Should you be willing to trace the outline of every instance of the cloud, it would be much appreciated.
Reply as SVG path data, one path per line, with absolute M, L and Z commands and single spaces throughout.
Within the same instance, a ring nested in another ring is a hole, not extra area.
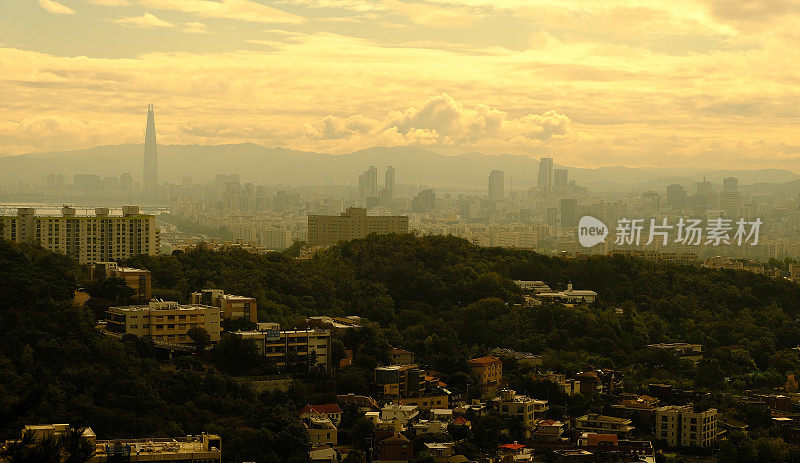
M 54 14 L 64 14 L 69 15 L 76 14 L 74 10 L 64 5 L 53 0 L 38 0 L 40 6 L 47 11 Z
M 174 29 L 189 33 L 205 33 L 207 32 L 204 24 L 199 22 L 192 22 L 177 24 L 161 19 L 151 13 L 145 12 L 142 16 L 134 17 L 125 17 L 114 20 L 113 22 L 119 24 L 131 27 L 146 28 L 159 28 Z
M 179 11 L 185 13 L 208 18 L 230 19 L 253 22 L 266 23 L 276 23 L 299 24 L 307 21 L 304 17 L 264 5 L 251 0 L 139 0 L 140 4 L 151 9 Z
M 102 6 L 127 6 L 131 5 L 130 0 L 84 0 L 90 3 Z
M 343 118 L 329 115 L 313 123 L 307 124 L 301 129 L 301 136 L 321 140 L 356 139 L 361 143 L 367 145 L 391 140 L 398 144 L 416 144 L 475 147 L 503 140 L 511 140 L 521 145 L 537 146 L 566 134 L 571 120 L 565 115 L 551 109 L 541 114 L 528 114 L 518 118 L 511 118 L 506 112 L 491 108 L 484 104 L 468 107 L 457 101 L 445 92 L 430 98 L 422 104 L 397 111 L 391 111 L 379 121 L 359 114 Z

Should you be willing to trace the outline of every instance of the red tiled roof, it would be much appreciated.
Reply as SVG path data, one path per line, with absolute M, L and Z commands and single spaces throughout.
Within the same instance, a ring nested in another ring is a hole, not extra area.
M 506 444 L 498 445 L 498 448 L 502 448 L 510 450 L 519 450 L 525 448 L 525 445 L 521 444 L 515 444 L 517 443 L 513 444 Z
M 617 445 L 617 435 L 613 434 L 588 434 L 588 446 L 595 446 L 602 442 L 609 442 L 613 444 L 613 445 Z
M 458 425 L 465 425 L 469 424 L 469 421 L 465 418 L 462 416 L 458 416 L 453 420 L 453 424 Z
M 399 348 L 396 348 L 392 347 L 390 350 L 391 354 L 414 354 L 410 351 Z
M 485 365 L 494 363 L 501 362 L 499 358 L 495 357 L 479 357 L 481 358 L 477 358 L 469 360 L 469 364 L 476 365 Z

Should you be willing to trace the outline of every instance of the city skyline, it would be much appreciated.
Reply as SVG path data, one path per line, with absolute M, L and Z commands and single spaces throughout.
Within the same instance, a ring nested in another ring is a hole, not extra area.
M 374 146 L 424 146 L 447 155 L 473 151 L 559 157 L 564 164 L 591 167 L 615 165 L 638 167 L 744 168 L 752 165 L 800 171 L 800 145 L 797 133 L 796 51 L 792 45 L 798 10 L 786 2 L 754 3 L 737 8 L 713 0 L 639 3 L 617 1 L 592 6 L 578 1 L 495 2 L 399 1 L 257 2 L 252 0 L 155 2 L 150 0 L 11 0 L 0 5 L 0 87 L 7 103 L 0 126 L 0 154 L 76 149 L 116 143 L 142 143 L 140 100 L 158 103 L 160 140 L 166 144 L 221 144 L 245 142 L 338 154 Z M 72 40 L 55 40 L 61 33 Z

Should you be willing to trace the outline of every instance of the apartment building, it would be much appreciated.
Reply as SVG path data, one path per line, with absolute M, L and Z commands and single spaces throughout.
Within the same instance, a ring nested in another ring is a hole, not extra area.
M 190 435 L 172 438 L 129 438 L 110 440 L 97 440 L 94 432 L 89 428 L 85 428 L 82 437 L 88 441 L 94 449 L 94 454 L 87 463 L 105 463 L 127 461 L 137 461 L 175 463 L 221 463 L 221 440 L 220 436 L 213 434 Z M 67 424 L 47 424 L 45 425 L 28 425 L 23 428 L 22 435 L 29 433 L 37 440 L 53 437 L 57 438 L 67 432 L 71 427 Z
M 414 353 L 410 351 L 399 348 L 392 347 L 389 352 L 391 363 L 400 365 L 405 364 L 409 364 L 413 363 L 414 359 Z
M 245 318 L 254 323 L 258 322 L 257 315 L 257 302 L 255 298 L 229 294 L 225 294 L 223 290 L 219 289 L 205 289 L 201 291 L 190 294 L 190 302 L 194 304 L 202 304 L 217 307 L 221 309 L 221 315 L 223 319 L 238 319 Z
M 684 406 L 677 406 L 673 405 L 660 407 L 656 410 L 656 438 L 663 440 L 671 447 L 710 447 L 717 441 L 718 431 L 717 433 L 718 413 L 716 409 L 710 409 L 703 411 L 695 412 L 693 406 L 689 404 Z
M 365 237 L 370 234 L 408 233 L 409 229 L 408 216 L 368 216 L 365 208 L 349 208 L 338 216 L 314 215 L 308 215 L 308 246 L 332 245 L 338 242 L 351 240 Z
M 479 382 L 483 388 L 493 387 L 499 385 L 502 381 L 502 361 L 496 357 L 490 357 L 486 356 L 469 360 L 469 365 L 472 372 L 478 379 Z
M 309 405 L 302 409 L 300 413 L 300 418 L 308 433 L 310 442 L 312 447 L 317 447 L 329 445 L 333 446 L 338 444 L 338 432 L 336 423 L 325 413 L 320 411 Z
M 499 414 L 504 415 L 517 417 L 521 422 L 526 432 L 526 437 L 530 437 L 539 420 L 542 419 L 549 408 L 548 401 L 535 399 L 529 397 L 524 395 L 517 394 L 514 390 L 505 389 L 501 391 L 497 406 Z
M 627 437 L 633 430 L 632 421 L 629 419 L 591 413 L 575 419 L 575 429 L 580 432 L 585 432 L 603 434 L 614 434 L 620 437 Z
M 274 323 L 261 324 L 259 331 L 241 331 L 234 333 L 244 339 L 252 339 L 258 347 L 260 354 L 272 360 L 278 367 L 285 367 L 291 356 L 308 359 L 309 367 L 320 366 L 329 372 L 330 368 L 331 338 L 330 331 L 313 329 L 305 330 L 280 330 L 278 324 Z
M 50 251 L 67 255 L 77 260 L 82 264 L 120 260 L 142 254 L 155 255 L 159 252 L 160 241 L 155 216 L 141 214 L 138 206 L 123 206 L 121 216 L 111 215 L 108 208 L 95 208 L 95 216 L 77 216 L 75 208 L 66 206 L 61 209 L 61 216 L 44 216 L 36 215 L 36 209 L 30 207 L 18 208 L 17 215 L 0 217 L 0 237 L 13 242 L 37 244 Z
M 417 364 L 407 364 L 405 365 L 392 365 L 377 367 L 375 370 L 375 382 L 381 395 L 388 397 L 408 397 L 420 391 L 424 388 L 425 376 L 425 371 L 418 368 Z
M 90 276 L 93 280 L 108 278 L 118 278 L 124 280 L 126 285 L 134 290 L 133 300 L 141 304 L 148 303 L 152 297 L 152 283 L 151 274 L 149 270 L 126 267 L 121 267 L 115 262 L 98 262 L 90 267 Z
M 107 312 L 106 324 L 109 331 L 126 334 L 131 334 L 141 337 L 149 337 L 155 340 L 183 344 L 193 343 L 187 332 L 194 327 L 203 327 L 209 334 L 212 342 L 219 342 L 221 329 L 219 308 L 196 304 L 182 305 L 176 302 L 152 300 L 146 305 L 138 305 L 115 307 L 110 307 Z

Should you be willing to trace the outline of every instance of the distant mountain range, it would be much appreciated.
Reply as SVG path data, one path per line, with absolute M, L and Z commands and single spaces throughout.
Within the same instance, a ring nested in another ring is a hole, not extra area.
M 374 147 L 347 154 L 338 155 L 265 147 L 253 144 L 209 145 L 159 145 L 159 176 L 162 181 L 179 182 L 182 176 L 191 176 L 195 182 L 209 181 L 218 173 L 239 174 L 243 182 L 283 185 L 355 185 L 359 173 L 372 165 L 378 166 L 381 181 L 385 165 L 395 165 L 398 183 L 457 189 L 486 189 L 489 172 L 494 169 L 504 170 L 506 177 L 506 186 L 516 190 L 537 186 L 538 160 L 522 155 L 490 155 L 474 152 L 451 156 L 443 155 L 421 147 Z M 743 190 L 757 192 L 800 192 L 800 175 L 780 169 L 732 170 L 703 171 L 696 169 L 604 167 L 594 169 L 567 167 L 570 179 L 595 191 L 623 192 L 652 190 L 663 191 L 671 183 L 683 184 L 692 193 L 691 185 L 704 178 L 719 186 L 725 176 L 738 177 Z M 77 173 L 88 173 L 114 177 L 129 171 L 137 179 L 142 178 L 143 144 L 124 144 L 96 147 L 82 150 L 36 153 L 0 157 L 0 183 L 31 182 L 44 182 L 49 173 L 64 173 L 68 178 Z

